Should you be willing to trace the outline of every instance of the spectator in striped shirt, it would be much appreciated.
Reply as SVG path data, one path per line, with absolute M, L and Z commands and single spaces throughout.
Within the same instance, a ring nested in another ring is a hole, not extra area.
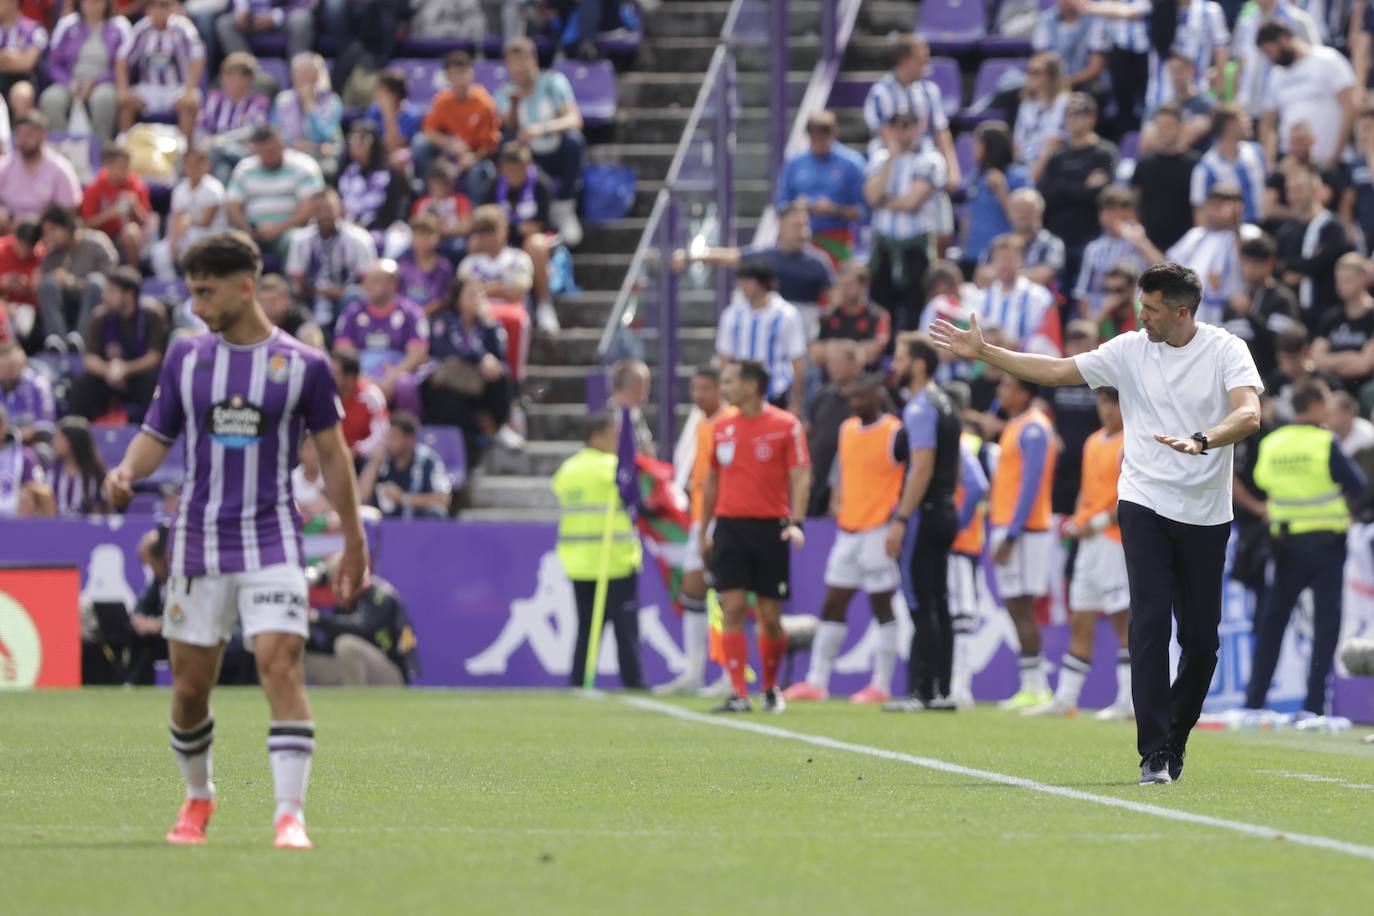
M 1053 288 L 1065 266 L 1066 251 L 1064 242 L 1042 225 L 1046 205 L 1044 197 L 1035 188 L 1023 188 L 1012 193 L 1009 198 L 1007 211 L 1012 233 L 1021 238 L 1024 244 L 1023 274 L 1032 281 L 1048 288 Z
M 295 297 L 312 305 L 314 320 L 331 333 L 350 293 L 361 294 L 356 285 L 361 273 L 377 258 L 377 250 L 370 232 L 344 218 L 341 199 L 332 188 L 317 193 L 308 203 L 313 222 L 293 234 L 285 266 Z
M 1233 185 L 1217 184 L 1209 193 L 1203 212 L 1202 224 L 1193 228 L 1167 251 L 1166 257 L 1195 271 L 1202 282 L 1202 299 L 1195 313 L 1196 321 L 1220 325 L 1228 303 L 1233 296 L 1245 289 L 1239 261 L 1241 214 L 1243 203 L 1239 188 Z
M 1234 184 L 1241 189 L 1244 222 L 1259 223 L 1266 182 L 1266 164 L 1264 152 L 1258 143 L 1249 140 L 1250 120 L 1244 109 L 1235 103 L 1228 102 L 1217 106 L 1212 115 L 1212 129 L 1213 145 L 1202 157 L 1192 175 L 1190 198 L 1193 207 L 1200 209 L 1205 203 L 1211 188 L 1218 183 Z
M 1053 294 L 1046 288 L 1031 281 L 1022 275 L 1024 244 L 1020 238 L 1010 233 L 995 238 L 990 249 L 993 278 L 974 309 L 983 325 L 1000 328 L 1006 346 L 1013 349 L 1055 356 L 1060 355 L 1058 317 Z
M 320 170 L 313 159 L 299 151 L 285 148 L 280 134 L 271 126 L 255 128 L 249 140 L 254 153 L 235 168 L 228 187 L 227 212 L 231 226 L 249 233 L 264 251 L 278 261 L 286 254 L 290 230 L 307 225 L 311 215 L 311 199 L 325 187 Z
M 225 59 L 220 69 L 220 87 L 209 91 L 206 102 L 199 115 L 196 132 L 197 139 L 208 144 L 214 176 L 222 183 L 227 182 L 235 166 L 248 155 L 247 140 L 253 129 L 265 125 L 269 120 L 270 103 L 266 97 L 252 90 L 258 70 L 257 59 L 251 54 L 235 53 Z
M 1207 75 L 1214 90 L 1219 92 L 1223 86 L 1231 39 L 1222 6 L 1212 0 L 1177 0 L 1178 20 L 1167 47 L 1149 47 L 1149 79 L 1146 91 L 1146 106 L 1149 111 L 1175 97 L 1174 87 L 1167 76 L 1166 59 L 1170 51 L 1182 52 L 1192 60 L 1199 78 Z M 1089 14 L 1127 22 L 1147 20 L 1152 14 L 1152 3 L 1087 0 L 1083 8 Z
M 741 264 L 736 275 L 740 296 L 722 312 L 717 331 L 716 353 L 723 360 L 758 360 L 769 368 L 769 389 L 764 394 L 768 401 L 802 417 L 806 376 L 807 337 L 800 312 L 775 292 L 777 276 L 771 264 L 761 259 L 750 259 Z
M 891 122 L 898 111 L 906 111 L 918 121 L 919 130 L 915 138 L 920 146 L 928 145 L 938 150 L 944 161 L 949 184 L 956 187 L 960 182 L 961 176 L 953 140 L 939 87 L 932 81 L 924 78 L 930 59 L 930 48 L 925 38 L 914 33 L 898 36 L 895 44 L 892 70 L 871 87 L 864 104 L 864 119 L 872 135 L 868 150 L 870 158 L 888 146 L 898 133 Z
M 884 148 L 872 157 L 864 187 L 865 200 L 872 209 L 872 251 L 870 263 L 873 278 L 872 299 L 892 313 L 898 330 L 912 330 L 919 318 L 924 275 L 932 257 L 940 222 L 940 205 L 937 199 L 948 183 L 944 159 L 936 152 L 918 147 L 919 123 L 914 113 L 904 108 L 898 109 L 889 121 Z
M 342 102 L 334 91 L 324 60 L 319 54 L 307 51 L 293 57 L 291 61 L 291 88 L 279 92 L 274 100 L 269 122 L 278 128 L 285 143 L 293 149 L 307 154 L 317 162 L 325 175 L 332 179 L 338 169 L 338 160 L 343 144 L 342 121 Z
M 1060 147 L 1064 139 L 1066 123 L 1066 110 L 1070 97 L 1068 80 L 1064 73 L 1062 60 L 1055 51 L 1037 53 L 1028 64 L 1026 81 L 1013 130 L 1013 141 L 1016 163 L 1026 169 L 1031 182 L 1037 182 L 1049 159 Z
M 22 15 L 19 0 L 0 0 L 0 102 L 22 84 L 30 84 L 28 93 L 32 95 L 32 82 L 41 55 L 48 44 L 49 34 L 41 24 Z
M 1103 231 L 1084 251 L 1073 296 L 1077 300 L 1079 316 L 1095 321 L 1100 318 L 1105 292 L 1105 281 L 1111 269 L 1123 263 L 1139 272 L 1149 265 L 1164 260 L 1163 256 L 1147 237 L 1143 228 L 1136 218 L 1134 207 L 1134 194 L 1128 189 L 1112 186 L 1102 190 L 1098 197 L 1098 220 Z
M 191 21 L 183 15 L 173 12 L 173 0 L 150 0 L 146 16 L 133 26 L 118 54 L 114 65 L 119 109 L 117 126 L 121 132 L 128 130 L 142 113 L 159 114 L 175 112 L 179 128 L 187 139 L 192 137 L 201 100 L 199 85 L 205 66 L 205 47 Z M 131 77 L 136 73 L 139 79 L 131 85 Z
M 297 55 L 311 50 L 314 44 L 315 32 L 315 0 L 232 0 L 232 10 L 219 16 L 214 25 L 222 53 L 249 52 L 248 36 L 258 34 L 286 34 L 288 58 L 294 59 Z

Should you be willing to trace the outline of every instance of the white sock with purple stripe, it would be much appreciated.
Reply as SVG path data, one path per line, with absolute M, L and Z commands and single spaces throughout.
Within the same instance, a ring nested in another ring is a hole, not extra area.
M 214 736 L 214 719 L 210 714 L 203 722 L 189 729 L 180 729 L 173 723 L 170 728 L 172 748 L 187 789 L 187 797 L 193 799 L 211 799 L 215 797 L 215 787 L 212 781 L 212 752 Z
M 304 822 L 303 808 L 315 744 L 314 721 L 272 721 L 269 728 L 268 747 L 273 775 L 276 803 L 274 823 L 285 814 L 292 814 Z

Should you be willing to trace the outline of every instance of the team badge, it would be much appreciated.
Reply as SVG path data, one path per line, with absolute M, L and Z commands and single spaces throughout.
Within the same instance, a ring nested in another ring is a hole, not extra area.
M 399 308 L 391 314 L 390 322 L 393 328 L 399 330 L 402 326 L 405 320 L 405 315 Z
M 716 457 L 719 464 L 726 467 L 732 463 L 735 455 L 735 443 L 732 441 L 717 442 L 716 449 Z
M 179 623 L 183 616 L 183 611 L 180 603 L 174 603 L 167 609 L 167 616 L 169 620 L 175 623 Z
M 754 448 L 756 458 L 760 463 L 765 463 L 771 460 L 774 453 L 770 444 L 764 440 L 759 440 L 755 442 Z
M 289 374 L 289 366 L 287 358 L 283 355 L 277 354 L 271 357 L 268 364 L 267 375 L 270 380 L 277 383 L 282 383 L 287 381 Z

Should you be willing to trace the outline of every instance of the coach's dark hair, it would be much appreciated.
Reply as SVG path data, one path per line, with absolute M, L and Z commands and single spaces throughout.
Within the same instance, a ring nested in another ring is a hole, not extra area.
M 1195 315 L 1202 297 L 1202 286 L 1197 274 L 1191 269 L 1177 263 L 1165 261 L 1152 265 L 1143 272 L 1139 279 L 1139 286 L 1142 293 L 1161 292 L 1164 305 L 1169 309 L 1186 308 L 1190 314 Z
M 256 243 L 246 233 L 236 230 L 228 230 L 208 236 L 193 244 L 182 258 L 183 273 L 188 277 L 204 276 L 222 278 L 242 273 L 249 273 L 256 277 L 262 272 L 262 255 Z
M 1277 248 L 1275 240 L 1266 233 L 1255 237 L 1244 240 L 1240 245 L 1239 254 L 1242 259 L 1254 261 L 1269 261 L 1277 259 Z
M 701 378 L 706 378 L 716 383 L 719 383 L 720 373 L 716 367 L 708 363 L 697 366 L 694 372 L 694 377 Z
M 1287 25 L 1277 20 L 1270 20 L 1261 27 L 1256 37 L 1256 45 L 1280 41 L 1283 36 L 1292 37 L 1293 33 Z
M 768 368 L 762 362 L 755 360 L 739 360 L 737 364 L 740 380 L 752 380 L 757 386 L 758 393 L 766 399 L 768 394 L 771 378 Z
M 420 427 L 419 419 L 412 412 L 402 410 L 391 413 L 390 422 L 391 427 L 398 429 L 404 434 L 411 437 L 416 436 Z
M 933 378 L 938 368 L 938 353 L 927 335 L 921 333 L 915 333 L 906 338 L 907 351 L 912 360 L 924 364 L 927 378 Z
M 585 422 L 583 441 L 587 443 L 608 430 L 614 431 L 618 421 L 615 413 L 608 410 L 602 410 L 589 415 Z
M 331 358 L 337 363 L 341 374 L 345 376 L 356 378 L 360 375 L 360 362 L 358 356 L 350 352 L 336 350 L 331 354 Z
M 1096 390 L 1097 396 L 1106 398 L 1112 402 L 1119 404 L 1120 401 L 1119 390 L 1113 387 L 1103 387 Z
M 1013 145 L 1011 132 L 1007 124 L 999 119 L 980 123 L 975 129 L 975 139 L 981 143 L 983 155 L 977 164 L 980 171 L 985 172 L 992 170 L 1006 172 L 1014 161 Z
M 1310 378 L 1294 385 L 1291 397 L 1292 408 L 1295 414 L 1302 414 L 1314 406 L 1325 401 L 1330 393 L 1328 386 L 1320 378 Z

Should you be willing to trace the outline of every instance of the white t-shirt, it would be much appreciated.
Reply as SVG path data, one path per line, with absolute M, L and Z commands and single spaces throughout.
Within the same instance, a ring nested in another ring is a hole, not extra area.
M 180 254 L 201 238 L 228 228 L 225 206 L 225 189 L 222 183 L 212 175 L 205 175 L 194 189 L 185 178 L 173 190 L 170 207 L 171 217 L 184 213 L 189 215 L 192 223 L 183 235 Z M 219 210 L 206 228 L 196 224 L 211 209 Z
M 1118 486 L 1119 498 L 1149 508 L 1161 516 L 1182 523 L 1206 526 L 1227 523 L 1233 519 L 1232 500 L 1233 446 L 1218 447 L 1201 456 L 1183 454 L 1153 440 L 1155 433 L 1185 438 L 1214 426 L 1231 412 L 1228 391 L 1251 386 L 1261 393 L 1264 386 L 1245 342 L 1221 328 L 1199 323 L 1194 338 L 1182 348 L 1149 341 L 1144 329 L 1121 335 L 1092 351 L 1073 357 L 1080 372 L 1091 388 L 1114 387 L 1119 391 L 1125 430 L 1123 464 Z
M 457 269 L 457 277 L 464 282 L 476 282 L 484 285 L 494 283 L 517 288 L 531 288 L 533 280 L 533 267 L 530 255 L 519 249 L 505 247 L 494 257 L 481 252 L 468 253 Z
M 805 357 L 807 353 L 807 337 L 803 319 L 796 308 L 774 291 L 763 308 L 755 309 L 740 297 L 722 312 L 717 329 L 716 352 L 727 359 L 751 359 L 763 362 L 770 372 L 770 400 L 785 397 L 790 391 L 794 376 L 794 361 Z
M 317 504 L 323 498 L 327 504 L 327 497 L 322 473 L 313 481 L 307 479 L 303 465 L 297 465 L 292 471 L 291 478 L 293 495 L 298 505 L 309 509 Z
M 1289 67 L 1274 67 L 1270 76 L 1269 90 L 1262 108 L 1267 112 L 1277 112 L 1279 116 L 1279 147 L 1286 151 L 1291 127 L 1294 123 L 1305 122 L 1311 127 L 1314 137 L 1313 159 L 1325 161 L 1349 138 L 1340 138 L 1342 111 L 1337 95 L 1340 91 L 1353 87 L 1356 81 L 1352 66 L 1341 53 L 1329 47 L 1314 47 L 1307 55 Z

